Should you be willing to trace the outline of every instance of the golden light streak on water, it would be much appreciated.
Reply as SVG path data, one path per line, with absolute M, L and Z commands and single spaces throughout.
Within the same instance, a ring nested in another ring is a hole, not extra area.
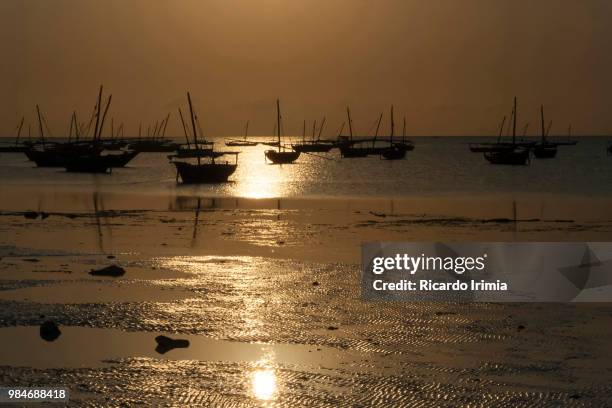
M 278 391 L 277 386 L 277 380 L 275 371 L 273 369 L 265 368 L 261 368 L 251 373 L 251 389 L 254 396 L 259 400 L 266 401 L 273 399 Z

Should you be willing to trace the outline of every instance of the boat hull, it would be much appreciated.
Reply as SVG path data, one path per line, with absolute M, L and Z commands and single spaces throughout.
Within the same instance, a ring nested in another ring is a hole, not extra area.
M 492 164 L 503 165 L 526 165 L 529 163 L 530 153 L 529 149 L 513 149 L 507 150 L 484 153 L 484 158 Z
M 515 144 L 503 142 L 496 142 L 494 143 L 470 143 L 469 147 L 471 152 L 480 153 L 485 153 L 507 151 L 513 150 L 517 147 L 522 147 L 527 148 L 535 146 L 535 142 L 520 142 Z
M 303 144 L 298 144 L 292 145 L 292 149 L 297 152 L 328 152 L 335 146 L 330 143 L 305 143 Z
M 197 148 L 199 149 L 191 148 L 192 149 L 186 148 L 188 149 L 177 149 L 175 156 L 179 158 L 195 158 L 199 157 L 201 158 L 206 157 L 210 157 L 214 156 L 212 148 Z
M 540 159 L 555 158 L 557 153 L 557 149 L 556 145 L 549 145 L 551 146 L 543 145 L 538 145 L 533 148 L 533 152 L 535 157 Z
M 218 183 L 227 182 L 229 178 L 235 171 L 237 167 L 237 164 L 222 163 L 214 163 L 196 164 L 174 161 L 173 163 L 175 166 L 179 177 L 184 184 L 193 184 Z
M 387 160 L 397 160 L 404 159 L 407 151 L 399 148 L 391 147 L 393 148 L 389 148 L 381 153 L 381 157 Z
M 129 148 L 136 151 L 141 152 L 174 152 L 179 148 L 179 144 L 175 143 L 165 143 L 143 142 L 134 142 L 129 144 Z
M 24 152 L 28 159 L 36 164 L 37 167 L 63 167 L 65 163 L 65 157 L 57 151 L 53 150 L 28 150 Z
M 25 152 L 30 149 L 26 146 L 4 146 L 0 147 L 0 153 L 25 153 Z
M 395 148 L 402 150 L 406 151 L 404 152 L 412 151 L 415 149 L 415 145 L 413 143 L 409 143 L 399 142 L 400 143 L 395 143 L 393 144 Z
M 114 154 L 102 156 L 101 157 L 105 158 L 110 167 L 125 167 L 130 161 L 136 157 L 140 153 L 137 151 L 129 151 L 118 154 Z
M 67 172 L 92 173 L 107 173 L 111 167 L 107 157 L 94 154 L 92 155 L 81 155 L 65 158 L 65 162 L 63 166 Z
M 226 146 L 231 147 L 250 147 L 255 146 L 259 143 L 257 142 L 243 141 L 226 141 L 225 144 Z
M 341 156 L 344 158 L 360 158 L 367 157 L 369 152 L 369 150 L 365 148 L 354 147 L 348 146 L 341 146 L 340 149 Z
M 298 159 L 300 155 L 300 151 L 288 151 L 266 150 L 265 153 L 265 157 L 274 164 L 288 164 L 292 163 Z

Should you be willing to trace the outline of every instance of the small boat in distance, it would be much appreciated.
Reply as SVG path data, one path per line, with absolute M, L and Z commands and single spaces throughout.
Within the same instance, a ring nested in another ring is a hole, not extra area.
M 167 157 L 172 158 L 176 157 L 181 158 L 211 157 L 213 150 L 214 143 L 203 140 L 204 136 L 205 135 L 201 134 L 202 139 L 198 141 L 198 145 L 191 145 L 189 137 L 182 112 L 179 106 L 178 111 L 184 133 L 186 144 L 177 145 L 177 147 L 174 154 Z M 194 138 L 196 138 L 196 134 L 194 132 Z
M 403 122 L 403 129 L 402 138 L 401 142 L 393 143 L 391 144 L 394 146 L 398 149 L 406 151 L 413 151 L 415 148 L 415 144 L 411 141 L 406 139 L 406 118 L 404 115 Z
M 397 146 L 393 143 L 394 129 L 394 123 L 393 106 L 391 106 L 390 123 L 391 121 L 391 129 L 389 141 L 390 146 L 381 152 L 381 157 L 387 160 L 399 160 L 404 158 L 407 150 L 403 148 Z
M 225 141 L 225 145 L 231 147 L 239 147 L 246 146 L 244 147 L 252 146 L 256 146 L 258 143 L 254 141 L 248 141 L 247 138 L 248 134 L 249 120 L 247 120 L 245 128 L 244 138 L 242 140 L 238 139 L 228 139 Z
M 558 146 L 573 146 L 577 144 L 578 142 L 578 140 L 572 140 L 570 139 L 572 134 L 572 125 L 570 124 L 568 128 L 568 133 L 567 140 L 563 141 L 559 141 L 555 142 Z
M 515 96 L 514 100 L 513 113 L 513 123 L 512 146 L 511 148 L 497 151 L 484 152 L 484 158 L 492 164 L 507 165 L 525 165 L 529 163 L 530 155 L 530 150 L 523 146 L 518 146 L 516 143 L 516 128 L 517 106 L 517 101 Z
M 481 153 L 502 150 L 507 148 L 507 144 L 502 144 L 501 139 L 503 132 L 506 119 L 506 116 L 504 116 L 501 123 L 497 140 L 497 142 L 493 143 L 470 143 L 469 146 L 471 152 L 476 152 Z
M 340 143 L 338 143 L 338 147 L 340 151 L 342 158 L 362 158 L 368 156 L 368 149 L 360 146 L 355 147 L 356 141 L 353 140 L 353 136 L 352 121 L 349 108 L 347 105 L 347 118 L 349 126 L 349 139 L 344 138 L 340 139 Z
M 288 164 L 292 163 L 300 157 L 300 151 L 285 150 L 284 146 L 281 143 L 281 137 L 280 133 L 281 125 L 280 103 L 277 98 L 277 136 L 278 150 L 269 149 L 265 151 L 265 158 L 271 161 L 272 164 Z
M 557 144 L 546 141 L 547 133 L 545 130 L 544 112 L 543 105 L 541 105 L 541 141 L 534 146 L 533 151 L 535 157 L 541 159 L 554 158 L 557 153 Z
M 177 181 L 180 176 L 182 183 L 187 184 L 222 183 L 227 182 L 229 178 L 235 171 L 237 167 L 237 158 L 238 152 L 223 152 L 223 154 L 231 155 L 235 155 L 236 159 L 235 163 L 229 163 L 227 162 L 221 163 L 216 162 L 213 156 L 208 163 L 202 163 L 199 159 L 197 163 L 191 163 L 180 161 L 172 161 L 176 168 L 177 172 Z
M 293 144 L 291 146 L 294 151 L 303 152 L 307 153 L 310 152 L 328 152 L 334 147 L 334 143 L 327 141 L 321 140 L 321 136 L 323 129 L 325 125 L 326 118 L 324 117 L 320 126 L 317 139 L 315 139 L 316 125 L 316 120 L 314 121 L 313 126 L 312 140 L 306 140 L 305 134 L 306 122 L 304 122 L 303 138 L 301 143 Z
M 104 146 L 101 139 L 105 121 L 112 99 L 112 93 L 108 98 L 103 115 L 101 109 L 103 88 L 101 85 L 98 98 L 94 137 L 91 143 L 86 143 L 79 147 L 79 142 L 72 143 L 68 143 L 68 147 L 63 151 L 63 167 L 69 172 L 98 173 L 105 173 L 114 167 L 123 167 L 139 153 L 138 151 L 127 151 L 117 154 L 107 154 L 103 155 Z M 76 118 L 73 113 L 74 122 L 76 127 Z M 98 121 L 100 123 L 98 128 Z
M 196 155 L 197 163 L 193 163 L 182 161 L 171 160 L 177 171 L 177 183 L 180 177 L 182 183 L 186 184 L 207 183 L 216 183 L 227 182 L 229 178 L 235 171 L 237 167 L 237 159 L 239 152 L 215 152 L 211 149 L 209 156 Z M 194 143 L 194 150 L 197 151 L 201 150 L 199 146 L 195 121 L 195 116 L 189 91 L 187 94 L 193 131 Z M 222 163 L 216 162 L 215 159 L 223 155 L 235 155 L 235 163 L 230 163 L 226 161 Z M 208 159 L 206 163 L 201 162 L 203 158 Z

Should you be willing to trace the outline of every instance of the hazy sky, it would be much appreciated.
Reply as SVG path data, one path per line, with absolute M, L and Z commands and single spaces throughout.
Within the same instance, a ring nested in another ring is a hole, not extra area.
M 270 134 L 274 127 L 276 98 L 280 97 L 287 131 L 301 133 L 302 119 L 315 120 L 327 115 L 329 135 L 343 123 L 347 103 L 351 106 L 356 132 L 365 133 L 383 110 L 394 104 L 398 126 L 404 112 L 407 116 L 409 134 L 494 134 L 503 115 L 510 112 L 513 95 L 519 98 L 519 127 L 531 121 L 531 134 L 537 129 L 540 102 L 544 104 L 548 115 L 553 121 L 553 133 L 565 134 L 570 120 L 577 133 L 612 134 L 612 2 L 606 0 L 115 0 L 1 0 L 0 5 L 0 85 L 0 133 L 8 133 L 24 114 L 35 126 L 35 104 L 39 102 L 56 137 L 66 131 L 71 111 L 76 108 L 84 121 L 91 112 L 100 83 L 114 96 L 109 116 L 124 122 L 129 133 L 172 112 L 168 133 L 181 134 L 175 108 L 185 102 L 185 92 L 190 89 L 206 133 L 219 135 L 238 134 L 249 118 L 253 134 Z M 386 119 L 382 131 L 389 132 Z

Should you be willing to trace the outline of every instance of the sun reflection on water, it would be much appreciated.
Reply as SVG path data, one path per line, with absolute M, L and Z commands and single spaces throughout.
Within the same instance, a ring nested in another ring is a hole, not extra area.
M 260 368 L 251 373 L 251 386 L 253 395 L 260 400 L 267 401 L 273 399 L 277 392 L 277 385 L 276 374 L 274 370 L 269 368 Z
M 264 151 L 271 147 L 261 145 L 256 147 L 248 148 L 241 150 L 240 163 L 236 172 L 232 179 L 238 181 L 231 186 L 229 193 L 234 196 L 257 199 L 266 198 L 284 197 L 298 193 L 299 187 L 307 176 L 303 174 L 306 168 L 305 164 L 311 158 L 305 157 L 301 157 L 296 164 L 282 165 L 272 165 L 266 162 L 264 156 Z

